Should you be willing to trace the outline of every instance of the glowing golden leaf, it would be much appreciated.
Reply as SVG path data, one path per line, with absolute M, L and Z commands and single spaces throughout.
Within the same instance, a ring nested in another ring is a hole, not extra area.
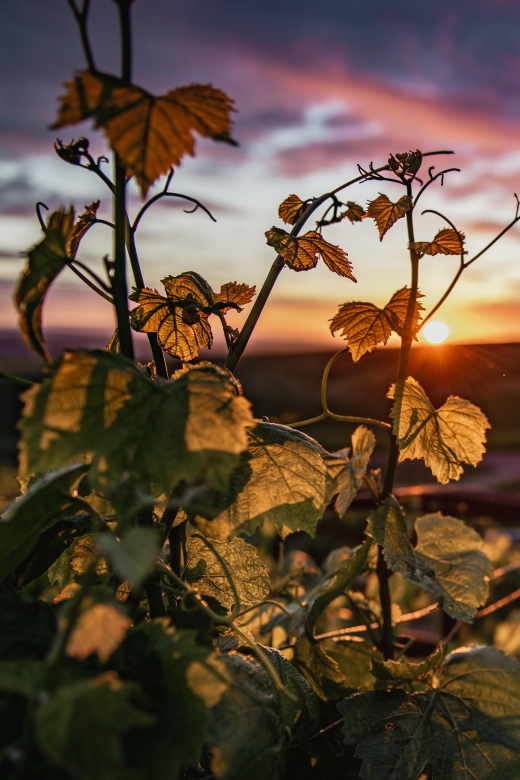
M 412 199 L 408 196 L 402 196 L 395 204 L 384 194 L 380 194 L 376 199 L 368 203 L 366 215 L 374 219 L 379 231 L 380 240 L 382 240 L 387 231 L 394 225 L 396 221 L 404 216 L 412 207 Z
M 294 194 L 290 194 L 280 205 L 278 211 L 279 217 L 286 223 L 294 225 L 302 214 L 305 209 L 307 204 Z
M 395 292 L 388 304 L 382 310 L 372 303 L 354 302 L 343 304 L 336 315 L 332 318 L 330 328 L 333 335 L 341 329 L 341 336 L 347 339 L 349 349 L 356 363 L 364 353 L 371 351 L 380 343 L 386 344 L 393 330 L 399 332 L 404 326 L 411 291 L 405 287 Z M 422 296 L 418 292 L 413 319 L 412 330 L 416 329 L 420 319 L 420 313 L 423 308 L 418 299 Z
M 357 222 L 362 220 L 366 215 L 366 213 L 362 206 L 352 201 L 348 201 L 346 205 L 347 209 L 340 216 L 348 218 L 351 223 Z
M 76 257 L 77 251 L 81 240 L 85 234 L 96 221 L 96 216 L 100 201 L 98 200 L 86 206 L 84 213 L 80 216 L 72 228 L 66 240 L 66 250 L 68 257 L 72 259 Z
M 436 411 L 419 383 L 411 377 L 407 377 L 401 392 L 396 392 L 396 384 L 391 387 L 387 397 L 395 399 L 391 415 L 394 422 L 393 431 L 397 438 L 400 450 L 400 460 L 422 458 L 439 482 L 445 485 L 450 479 L 458 480 L 463 470 L 460 463 L 465 462 L 475 466 L 481 459 L 484 452 L 485 430 L 491 426 L 480 409 L 467 400 L 452 396 Z
M 317 231 L 310 231 L 300 237 L 291 236 L 285 231 L 275 227 L 266 232 L 267 243 L 274 248 L 290 268 L 296 271 L 306 271 L 316 266 L 320 255 L 329 269 L 341 276 L 346 277 L 355 282 L 357 281 L 352 274 L 352 266 L 346 253 L 339 247 L 328 242 Z
M 70 561 L 71 568 L 80 574 L 84 574 L 89 568 L 94 561 L 96 561 L 96 567 L 95 571 L 98 576 L 108 573 L 108 569 L 106 559 L 101 556 L 97 541 L 97 536 L 93 534 L 88 534 L 79 538 L 74 546 Z
M 89 657 L 92 653 L 96 653 L 100 662 L 104 664 L 122 642 L 131 624 L 131 620 L 120 611 L 117 607 L 107 603 L 93 604 L 89 597 L 84 602 L 82 610 L 67 643 L 66 652 L 71 657 L 83 660 Z
M 449 228 L 447 229 L 440 229 L 432 242 L 416 242 L 410 243 L 409 247 L 415 251 L 418 255 L 434 255 L 438 254 L 449 255 L 460 255 L 464 253 L 464 242 L 465 238 L 464 233 L 455 231 L 454 229 Z
M 250 303 L 256 292 L 256 286 L 251 287 L 244 283 L 230 282 L 221 286 L 220 293 L 213 293 L 213 301 L 227 303 L 228 302 L 236 304 L 240 307 L 249 303 Z M 221 309 L 222 313 L 226 313 L 231 307 Z
M 207 320 L 208 315 L 195 306 L 185 308 L 175 304 L 179 301 L 198 303 L 203 306 L 212 306 L 213 296 L 208 284 L 197 273 L 189 272 L 175 277 L 168 277 L 162 280 L 168 297 L 162 296 L 155 290 L 149 288 L 137 289 L 129 296 L 131 300 L 135 301 L 140 305 L 131 311 L 131 325 L 134 330 L 145 332 L 156 332 L 160 346 L 171 355 L 183 361 L 194 359 L 203 347 L 211 347 L 213 339 L 211 328 Z
M 134 85 L 127 85 L 115 78 L 104 74 L 85 71 L 66 84 L 67 91 L 62 97 L 57 120 L 52 127 L 59 128 L 93 117 L 96 127 L 102 127 L 111 146 L 127 169 L 136 177 L 144 197 L 153 182 L 172 167 L 179 165 L 184 154 L 194 155 L 193 133 L 234 144 L 229 134 L 231 127 L 230 113 L 234 110 L 232 101 L 225 93 L 208 85 L 193 84 L 171 90 L 163 95 L 155 96 Z

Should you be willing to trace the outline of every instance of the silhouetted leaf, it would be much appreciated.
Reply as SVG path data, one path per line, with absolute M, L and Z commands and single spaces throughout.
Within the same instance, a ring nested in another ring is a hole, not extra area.
M 375 690 L 387 690 L 397 688 L 403 688 L 408 684 L 424 676 L 441 665 L 446 655 L 447 649 L 445 644 L 441 642 L 437 650 L 421 662 L 399 662 L 391 660 L 384 661 L 376 658 L 372 660 L 371 674 L 376 678 Z
M 404 327 L 410 295 L 410 290 L 405 287 L 396 292 L 386 306 L 382 309 L 370 303 L 360 302 L 352 302 L 341 305 L 338 312 L 331 321 L 330 329 L 333 335 L 341 329 L 341 337 L 348 339 L 348 346 L 355 363 L 364 354 L 371 351 L 380 343 L 386 344 L 392 331 L 401 332 Z M 424 308 L 418 300 L 422 295 L 418 293 L 412 321 L 412 332 L 416 329 L 420 320 L 420 313 Z
M 422 458 L 440 483 L 445 484 L 451 479 L 458 480 L 463 470 L 460 463 L 465 462 L 476 467 L 484 452 L 485 430 L 491 426 L 480 409 L 467 400 L 451 395 L 439 409 L 435 410 L 419 383 L 413 377 L 408 377 L 401 389 L 396 391 L 397 385 L 391 387 L 387 397 L 395 399 L 391 414 L 394 423 L 393 431 L 398 440 L 400 452 L 400 462 L 408 458 L 413 459 Z
M 315 267 L 320 255 L 330 270 L 341 276 L 346 277 L 355 282 L 357 281 L 352 274 L 352 266 L 346 253 L 339 247 L 328 242 L 317 231 L 310 231 L 299 237 L 292 236 L 282 229 L 274 227 L 266 233 L 267 243 L 274 248 L 290 268 L 296 271 L 305 271 Z
M 384 549 L 385 557 L 392 570 L 400 573 L 411 582 L 420 586 L 435 596 L 444 610 L 453 618 L 471 623 L 478 607 L 486 601 L 488 594 L 488 579 L 492 573 L 491 563 L 481 549 L 482 540 L 478 533 L 458 519 L 437 514 L 427 515 L 416 520 L 417 546 L 412 548 L 402 511 L 394 497 L 390 495 L 377 509 L 370 513 L 367 531 Z
M 345 211 L 341 215 L 344 219 L 344 217 L 348 218 L 351 223 L 354 223 L 362 220 L 366 215 L 366 213 L 362 206 L 352 201 L 348 201 L 346 205 L 347 207 Z
M 344 515 L 357 493 L 363 481 L 369 461 L 375 445 L 375 436 L 366 426 L 358 426 L 352 436 L 351 456 L 349 448 L 332 453 L 326 461 L 329 470 L 333 476 L 334 480 L 330 495 L 338 494 L 335 503 L 336 510 L 340 516 Z
M 131 362 L 123 357 L 100 350 L 67 352 L 40 386 L 35 386 L 24 394 L 25 408 L 22 423 L 25 467 L 30 471 L 59 467 L 86 453 L 94 453 L 89 479 L 92 485 L 109 486 L 124 474 L 133 478 L 147 491 L 152 483 L 158 492 L 169 492 L 182 480 L 191 483 L 204 480 L 220 489 L 225 489 L 230 472 L 237 466 L 239 454 L 247 447 L 247 429 L 253 422 L 248 403 L 239 393 L 237 384 L 228 372 L 208 364 L 191 367 L 176 373 L 170 382 L 153 383 Z
M 385 194 L 381 194 L 374 200 L 369 202 L 367 207 L 366 216 L 374 219 L 378 228 L 380 240 L 382 240 L 387 231 L 394 225 L 396 221 L 404 216 L 412 207 L 412 198 L 408 196 L 403 196 L 394 204 Z
M 213 544 L 226 563 L 233 579 L 242 605 L 250 605 L 265 598 L 271 590 L 270 580 L 267 568 L 260 558 L 255 547 L 247 543 L 242 538 L 234 538 L 229 541 L 214 541 Z M 186 565 L 183 575 L 184 580 L 203 595 L 213 596 L 224 606 L 229 607 L 233 606 L 235 599 L 224 570 L 212 551 L 201 539 L 196 536 L 188 539 L 186 545 Z
M 312 535 L 327 503 L 330 479 L 323 459 L 326 453 L 317 442 L 301 432 L 277 424 L 261 423 L 249 431 L 249 446 L 241 457 L 239 466 L 231 476 L 228 493 L 223 495 L 213 494 L 208 498 L 214 519 L 203 520 L 200 516 L 196 521 L 204 535 L 213 538 L 223 538 L 240 533 L 251 535 L 257 527 L 268 519 L 280 528 L 284 526 L 294 531 L 305 530 Z
M 303 201 L 295 194 L 290 194 L 280 205 L 278 211 L 279 217 L 286 223 L 294 225 L 303 213 L 307 205 L 307 203 Z
M 89 229 L 95 222 L 96 216 L 100 201 L 98 200 L 85 207 L 85 211 L 80 216 L 77 221 L 72 227 L 66 241 L 66 251 L 69 259 L 75 258 L 79 247 L 80 241 Z
M 448 255 L 460 255 L 464 253 L 464 242 L 465 238 L 464 234 L 448 227 L 439 231 L 432 242 L 416 242 L 410 243 L 409 247 L 415 251 L 418 255 L 435 255 L 439 254 Z
M 76 780 L 112 780 L 132 777 L 130 766 L 125 756 L 122 737 L 131 730 L 149 725 L 153 718 L 131 705 L 129 697 L 132 687 L 123 684 L 114 672 L 108 672 L 88 681 L 61 688 L 55 696 L 48 699 L 39 709 L 36 716 L 36 735 L 41 749 L 54 766 L 63 768 Z
M 90 467 L 85 464 L 76 464 L 49 474 L 39 480 L 28 488 L 27 492 L 10 505 L 5 511 L 0 521 L 0 581 L 10 574 L 31 552 L 37 543 L 41 532 L 65 509 L 73 506 L 75 500 L 71 494 L 71 488 Z
M 127 169 L 135 176 L 145 197 L 149 187 L 160 176 L 179 164 L 185 154 L 194 155 L 194 133 L 220 141 L 234 143 L 229 134 L 231 127 L 230 115 L 233 110 L 233 103 L 225 93 L 208 85 L 193 84 L 171 90 L 163 95 L 155 96 L 134 85 L 127 85 L 115 77 L 97 72 L 84 71 L 66 84 L 66 93 L 62 96 L 58 117 L 52 128 L 60 128 L 92 117 L 96 127 L 102 127 L 111 146 Z
M 403 691 L 361 693 L 341 701 L 338 708 L 345 719 L 343 730 L 346 744 L 357 745 L 355 755 L 363 760 L 360 777 L 364 780 L 416 780 L 428 764 L 433 780 L 513 780 L 520 768 L 520 717 L 518 703 L 520 692 L 520 664 L 494 648 L 477 646 L 470 648 L 461 648 L 450 654 L 436 674 L 433 689 L 424 693 L 408 694 Z

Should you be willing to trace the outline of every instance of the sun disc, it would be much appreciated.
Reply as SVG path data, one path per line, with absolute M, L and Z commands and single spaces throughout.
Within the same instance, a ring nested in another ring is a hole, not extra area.
M 445 323 L 437 321 L 430 321 L 424 326 L 423 333 L 425 340 L 432 344 L 439 344 L 445 341 L 449 334 L 449 328 Z

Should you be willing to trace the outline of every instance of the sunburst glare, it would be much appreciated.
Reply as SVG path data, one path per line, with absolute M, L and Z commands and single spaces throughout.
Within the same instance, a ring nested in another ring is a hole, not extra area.
M 449 328 L 445 323 L 438 321 L 430 321 L 424 326 L 423 333 L 425 340 L 432 344 L 439 344 L 445 341 L 449 334 Z

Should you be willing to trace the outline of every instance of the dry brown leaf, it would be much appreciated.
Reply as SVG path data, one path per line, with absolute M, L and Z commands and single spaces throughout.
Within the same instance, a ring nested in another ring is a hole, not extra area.
M 362 206 L 354 202 L 348 201 L 346 205 L 347 209 L 340 216 L 348 218 L 351 223 L 357 222 L 362 220 L 366 215 L 366 213 Z
M 408 376 L 400 393 L 396 393 L 396 384 L 391 387 L 387 397 L 395 399 L 391 414 L 394 424 L 393 431 L 397 438 L 400 450 L 400 460 L 422 458 L 439 482 L 444 484 L 451 480 L 458 480 L 463 470 L 460 463 L 465 462 L 474 466 L 480 461 L 485 450 L 486 429 L 491 426 L 481 410 L 470 402 L 455 396 L 450 396 L 440 408 L 435 410 L 423 389 L 415 379 Z
M 85 211 L 80 216 L 72 228 L 66 240 L 66 249 L 68 257 L 72 259 L 76 257 L 77 251 L 81 240 L 90 227 L 95 223 L 97 211 L 101 202 L 97 200 L 85 206 Z
M 286 232 L 277 228 L 273 228 L 266 232 L 267 241 L 283 258 L 288 266 L 295 271 L 309 270 L 316 266 L 320 255 L 329 269 L 334 272 L 355 282 L 357 281 L 352 274 L 352 266 L 346 253 L 339 247 L 328 242 L 317 231 L 310 231 L 300 237 L 293 237 Z
M 91 598 L 86 598 L 83 603 L 81 612 L 67 643 L 66 650 L 68 656 L 82 660 L 88 658 L 91 654 L 96 653 L 100 662 L 104 664 L 124 639 L 131 624 L 130 618 L 122 614 L 118 608 L 108 603 L 93 604 Z
M 256 286 L 251 287 L 244 283 L 230 282 L 222 285 L 219 293 L 213 293 L 213 298 L 215 302 L 229 302 L 237 304 L 239 306 L 243 306 L 251 302 L 252 299 L 256 293 Z M 220 309 L 225 314 L 231 307 Z
M 279 217 L 286 223 L 294 225 L 302 214 L 305 209 L 307 204 L 294 194 L 290 194 L 280 205 L 278 211 Z
M 460 255 L 464 253 L 464 243 L 465 237 L 464 233 L 455 231 L 454 229 L 448 228 L 439 230 L 432 242 L 412 242 L 408 246 L 420 255 L 434 255 L 438 254 L 449 255 Z
M 410 296 L 410 290 L 406 286 L 395 293 L 388 304 L 382 310 L 372 303 L 354 302 L 343 304 L 331 322 L 330 328 L 333 335 L 341 329 L 341 336 L 347 339 L 349 349 L 356 363 L 364 353 L 371 351 L 380 343 L 386 344 L 393 329 L 397 332 L 403 328 Z M 423 296 L 418 293 L 412 327 L 415 331 L 420 319 L 420 312 L 423 308 L 418 299 Z
M 126 85 L 116 78 L 103 74 L 84 71 L 66 84 L 66 93 L 62 96 L 58 117 L 52 128 L 60 128 L 93 117 L 96 127 L 102 127 L 111 146 L 127 169 L 136 177 L 144 197 L 153 182 L 172 167 L 179 165 L 183 156 L 194 154 L 194 131 L 202 136 L 233 143 L 229 134 L 231 127 L 230 115 L 233 110 L 233 102 L 225 93 L 208 85 L 192 84 L 169 91 L 163 95 L 155 96 L 134 85 Z
M 213 295 L 207 283 L 197 273 L 190 272 L 174 277 L 168 277 L 162 280 L 168 297 L 161 296 L 156 290 L 145 288 L 134 291 L 128 298 L 140 304 L 131 313 L 131 325 L 134 330 L 145 332 L 155 332 L 161 347 L 171 355 L 183 361 L 193 360 L 203 347 L 211 347 L 213 339 L 211 328 L 208 321 L 208 315 L 196 308 L 188 310 L 175 305 L 175 301 L 192 301 L 207 307 L 213 303 Z
M 395 223 L 399 219 L 403 217 L 412 206 L 412 199 L 408 196 L 402 196 L 395 204 L 384 194 L 380 194 L 376 199 L 368 203 L 366 216 L 374 219 L 379 231 L 379 236 L 381 241 L 386 233 Z

